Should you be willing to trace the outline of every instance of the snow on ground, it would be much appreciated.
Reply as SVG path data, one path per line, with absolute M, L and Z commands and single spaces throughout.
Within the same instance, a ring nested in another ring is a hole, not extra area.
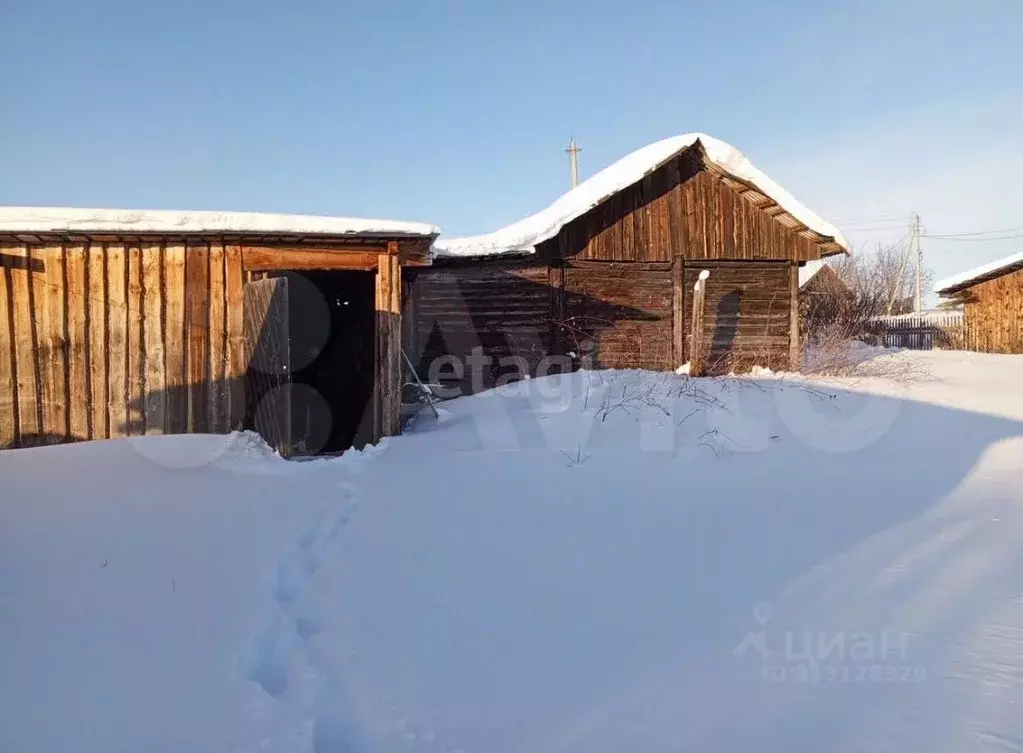
M 445 403 L 441 421 L 422 420 L 411 434 L 339 459 L 290 464 L 266 454 L 250 436 L 155 438 L 0 453 L 0 652 L 0 749 L 7 751 L 487 751 L 947 751 L 1023 748 L 1023 357 L 934 352 L 885 355 L 876 374 L 809 382 L 779 374 L 717 381 L 639 372 L 588 372 L 536 380 Z M 891 379 L 898 358 L 914 366 L 913 379 Z

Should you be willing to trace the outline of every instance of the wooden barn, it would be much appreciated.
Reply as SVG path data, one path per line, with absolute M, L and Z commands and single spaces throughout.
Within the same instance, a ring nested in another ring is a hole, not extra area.
M 844 312 L 848 311 L 855 301 L 855 296 L 833 267 L 823 260 L 808 262 L 801 266 L 799 272 L 799 302 L 801 329 L 801 337 L 813 336 L 814 333 L 826 330 L 833 323 L 840 320 Z
M 692 309 L 694 284 L 702 271 L 708 271 L 702 328 L 696 335 L 708 373 L 721 373 L 755 364 L 786 369 L 799 365 L 798 298 L 800 265 L 848 250 L 841 232 L 808 210 L 728 144 L 701 134 L 690 134 L 654 143 L 620 160 L 562 196 L 547 209 L 487 236 L 437 240 L 433 267 L 411 274 L 409 347 L 419 355 L 418 372 L 431 380 L 476 389 L 513 378 L 516 372 L 545 373 L 557 355 L 571 360 L 571 367 L 673 369 L 689 361 L 694 342 Z
M 940 281 L 935 286 L 937 293 L 952 303 L 963 306 L 963 347 L 969 350 L 993 353 L 1023 354 L 1023 253 L 1019 253 Z
M 3 208 L 0 219 L 0 448 L 155 434 L 257 430 L 285 455 L 337 451 L 400 431 L 401 338 L 400 305 L 402 269 L 428 264 L 436 228 L 424 224 L 355 219 L 233 213 Z

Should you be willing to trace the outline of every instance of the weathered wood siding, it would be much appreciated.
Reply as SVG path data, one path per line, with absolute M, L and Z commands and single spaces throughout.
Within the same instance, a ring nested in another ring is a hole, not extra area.
M 672 269 L 669 263 L 610 263 L 575 261 L 565 267 L 565 318 L 563 324 L 567 346 L 581 358 L 588 349 L 588 340 L 593 342 L 593 360 L 586 365 L 598 368 L 640 368 L 663 370 L 672 369 L 672 332 L 673 314 Z
M 0 244 L 0 448 L 157 433 L 221 431 L 242 426 L 245 400 L 238 386 L 244 371 L 240 302 L 242 278 L 239 248 L 218 244 L 132 243 L 118 242 L 71 245 Z
M 789 368 L 792 344 L 790 340 L 792 316 L 791 265 L 785 262 L 765 262 L 749 263 L 716 261 L 687 264 L 684 277 L 686 295 L 685 312 L 687 354 L 691 348 L 692 290 L 700 272 L 705 269 L 711 272 L 706 285 L 706 301 L 703 333 L 707 373 L 725 373 L 757 365 L 776 369 Z
M 993 353 L 1023 353 L 1023 269 L 979 284 L 965 290 L 964 325 L 964 347 L 969 350 Z
M 779 208 L 760 194 L 717 172 L 704 169 L 682 154 L 637 182 L 613 195 L 586 214 L 567 224 L 556 237 L 539 245 L 540 258 L 572 258 L 581 260 L 667 262 L 679 255 L 687 259 L 758 260 L 786 260 L 807 261 L 821 258 L 820 248 L 812 238 L 786 225 Z
M 494 259 L 446 262 L 444 267 L 421 272 L 407 304 L 416 322 L 411 335 L 418 341 L 419 371 L 424 376 L 442 355 L 464 363 L 475 347 L 495 361 L 518 357 L 529 364 L 531 372 L 546 355 L 576 354 L 577 362 L 598 367 L 672 369 L 686 360 L 691 340 L 692 286 L 701 268 L 710 270 L 704 331 L 707 342 L 707 369 L 716 372 L 757 364 L 778 368 L 790 368 L 798 351 L 798 299 L 794 292 L 798 261 L 816 260 L 838 248 L 831 240 L 815 236 L 768 197 L 706 164 L 701 156 L 691 151 L 679 155 L 563 227 L 556 236 L 540 244 L 529 261 Z M 490 386 L 503 372 L 495 368 L 482 386 Z
M 474 350 L 478 349 L 489 360 L 480 366 L 476 389 L 494 386 L 502 376 L 524 371 L 534 375 L 540 362 L 551 350 L 556 287 L 551 287 L 551 271 L 547 265 L 506 262 L 498 265 L 473 265 L 417 271 L 407 290 L 406 311 L 414 311 L 415 322 L 409 347 L 420 374 L 452 385 L 461 384 L 467 390 L 473 388 L 469 366 L 459 377 L 450 367 L 440 365 L 457 361 L 465 367 Z

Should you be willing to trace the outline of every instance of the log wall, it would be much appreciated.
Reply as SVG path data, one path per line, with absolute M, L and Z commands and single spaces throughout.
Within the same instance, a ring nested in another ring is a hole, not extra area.
M 692 346 L 692 289 L 700 272 L 705 269 L 711 272 L 706 284 L 706 301 L 703 332 L 706 373 L 721 374 L 733 370 L 745 370 L 753 366 L 762 366 L 774 369 L 789 369 L 792 355 L 792 266 L 785 262 L 765 262 L 749 263 L 712 261 L 686 264 L 684 280 L 686 294 L 684 322 L 687 353 Z
M 979 284 L 967 289 L 962 296 L 966 301 L 964 309 L 964 347 L 969 350 L 993 353 L 1023 353 L 1023 269 Z
M 672 337 L 673 315 L 672 265 L 663 263 L 609 263 L 574 261 L 565 267 L 565 342 L 582 360 L 589 340 L 595 348 L 590 366 L 596 368 L 643 368 L 655 370 L 673 369 Z
M 524 371 L 534 375 L 542 358 L 552 352 L 554 333 L 552 312 L 557 305 L 559 284 L 552 285 L 552 270 L 545 264 L 504 262 L 498 265 L 475 265 L 417 271 L 407 290 L 406 311 L 415 311 L 409 349 L 420 374 L 466 390 L 492 387 L 504 376 Z M 465 365 L 474 349 L 480 349 L 490 362 L 479 366 L 479 380 L 474 389 L 468 369 L 458 376 L 438 360 L 444 357 L 447 364 L 454 359 Z
M 0 244 L 0 448 L 173 432 L 220 432 L 241 427 L 244 420 L 244 342 L 241 301 L 243 280 L 240 247 L 206 243 L 198 244 L 147 242 L 70 245 Z
M 528 363 L 531 374 L 545 356 L 573 354 L 577 364 L 598 368 L 672 369 L 687 360 L 691 342 L 692 287 L 701 268 L 710 270 L 704 326 L 707 371 L 714 374 L 756 365 L 779 369 L 799 366 L 797 265 L 834 251 L 834 242 L 813 237 L 769 198 L 687 154 L 683 153 L 563 227 L 558 235 L 540 244 L 529 261 L 502 259 L 454 261 L 417 273 L 417 291 L 411 299 L 422 376 L 443 355 L 465 364 L 474 347 L 495 361 L 517 357 Z M 476 388 L 492 386 L 504 372 L 494 368 Z

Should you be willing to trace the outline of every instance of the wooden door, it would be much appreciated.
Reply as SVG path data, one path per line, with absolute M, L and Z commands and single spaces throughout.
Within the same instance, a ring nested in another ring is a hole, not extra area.
M 291 454 L 290 344 L 289 336 L 288 281 L 286 277 L 270 277 L 247 283 L 244 287 L 244 326 L 246 349 L 246 428 L 255 430 L 283 456 Z

